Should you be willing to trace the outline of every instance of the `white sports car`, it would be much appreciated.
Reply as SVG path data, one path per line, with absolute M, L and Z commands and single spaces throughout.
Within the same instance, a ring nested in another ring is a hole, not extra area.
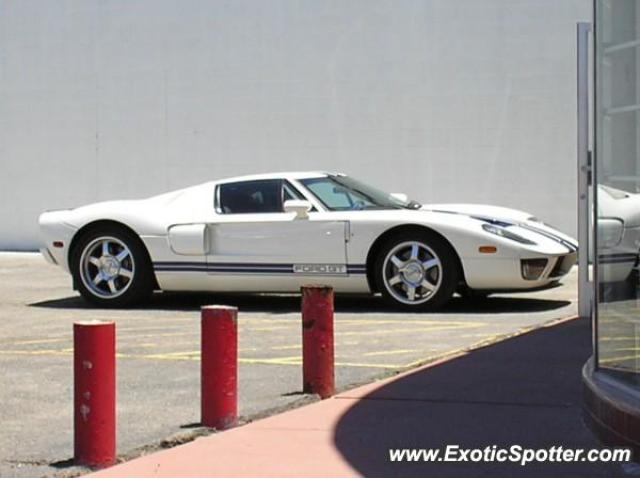
M 39 218 L 44 244 L 42 252 L 46 259 L 72 273 L 74 286 L 86 299 L 101 306 L 126 306 L 142 301 L 154 291 L 188 291 L 293 292 L 309 282 L 330 285 L 339 293 L 380 293 L 390 302 L 409 309 L 435 308 L 444 305 L 456 291 L 463 295 L 483 295 L 499 291 L 539 289 L 557 282 L 576 263 L 577 241 L 523 212 L 505 208 L 477 205 L 421 205 L 401 194 L 388 194 L 345 175 L 321 172 L 304 172 L 248 176 L 210 182 L 146 199 L 103 202 L 74 209 L 44 212 Z

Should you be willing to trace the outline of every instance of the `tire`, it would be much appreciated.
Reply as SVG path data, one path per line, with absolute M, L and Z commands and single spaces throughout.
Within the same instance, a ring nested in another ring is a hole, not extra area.
M 155 283 L 150 259 L 142 242 L 135 234 L 123 228 L 108 226 L 97 226 L 83 233 L 78 239 L 71 252 L 70 265 L 74 281 L 82 297 L 92 303 L 102 307 L 115 308 L 136 305 L 148 298 L 153 291 Z
M 458 285 L 460 275 L 457 257 L 449 244 L 436 234 L 428 232 L 407 232 L 393 236 L 383 244 L 374 263 L 376 283 L 384 299 L 390 304 L 405 310 L 435 310 L 445 305 L 452 297 Z

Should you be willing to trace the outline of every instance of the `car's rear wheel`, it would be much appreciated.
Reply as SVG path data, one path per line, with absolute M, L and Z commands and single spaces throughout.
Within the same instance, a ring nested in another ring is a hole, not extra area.
M 382 247 L 375 263 L 375 270 L 378 287 L 385 299 L 392 304 L 408 310 L 423 310 L 439 308 L 450 300 L 458 284 L 459 275 L 457 259 L 452 249 L 443 239 L 431 232 L 399 234 L 388 240 Z
M 140 302 L 147 298 L 153 290 L 153 274 L 147 252 L 137 236 L 122 228 L 103 226 L 89 230 L 79 238 L 72 252 L 71 261 L 71 268 L 75 284 L 83 297 L 94 304 L 105 307 L 121 307 L 130 306 Z

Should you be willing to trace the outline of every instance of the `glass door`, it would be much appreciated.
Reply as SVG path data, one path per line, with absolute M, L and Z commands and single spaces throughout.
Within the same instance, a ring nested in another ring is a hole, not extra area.
M 594 325 L 595 339 L 595 365 L 598 370 L 632 385 L 640 386 L 640 292 L 638 279 L 640 240 L 640 16 L 640 0 L 595 0 L 595 68 L 594 149 L 595 153 L 594 176 L 594 248 L 594 279 L 597 286 L 595 293 Z

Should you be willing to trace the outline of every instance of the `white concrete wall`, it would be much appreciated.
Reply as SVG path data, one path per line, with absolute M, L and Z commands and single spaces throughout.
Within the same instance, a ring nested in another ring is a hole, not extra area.
M 244 173 L 284 170 L 329 169 L 350 173 L 392 191 L 402 191 L 423 202 L 486 202 L 526 209 L 574 234 L 575 228 L 575 23 L 591 17 L 591 0 L 0 0 L 0 248 L 27 249 L 38 245 L 36 219 L 40 210 L 72 206 L 110 198 L 141 197 L 215 178 Z

